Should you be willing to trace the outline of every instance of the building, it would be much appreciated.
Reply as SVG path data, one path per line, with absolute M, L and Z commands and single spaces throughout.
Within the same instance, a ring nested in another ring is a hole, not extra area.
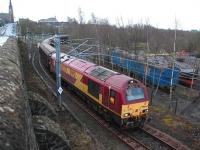
M 14 23 L 14 19 L 13 8 L 11 0 L 10 0 L 9 9 L 9 18 L 11 23 Z
M 42 22 L 47 23 L 53 23 L 58 22 L 57 18 L 55 17 L 50 17 L 52 18 L 42 19 L 38 20 L 39 23 L 44 23 Z
M 0 13 L 0 24 L 13 23 L 14 21 L 13 7 L 12 4 L 11 0 L 10 0 L 9 7 L 9 12 L 7 13 Z
M 38 20 L 38 24 L 43 25 L 55 27 L 59 28 L 59 27 L 63 28 L 61 27 L 66 26 L 68 25 L 68 22 L 59 22 L 56 17 L 50 17 L 52 18 L 42 19 Z

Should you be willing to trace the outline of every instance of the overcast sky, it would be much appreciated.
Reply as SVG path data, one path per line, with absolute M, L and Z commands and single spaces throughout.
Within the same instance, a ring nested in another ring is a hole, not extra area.
M 28 18 L 36 21 L 39 19 L 45 18 L 52 17 L 56 16 L 59 21 L 66 21 L 67 16 L 72 17 L 78 18 L 78 8 L 80 7 L 84 13 L 85 20 L 89 20 L 92 12 L 98 17 L 102 18 L 106 18 L 111 22 L 109 23 L 115 24 L 119 18 L 123 18 L 124 24 L 131 23 L 144 23 L 148 20 L 149 23 L 154 26 L 160 28 L 174 28 L 175 16 L 177 19 L 178 25 L 178 29 L 190 30 L 193 29 L 200 29 L 200 0 L 12 0 L 14 10 L 15 20 L 17 20 L 20 18 Z M 0 12 L 7 12 L 8 8 L 9 0 L 0 0 Z

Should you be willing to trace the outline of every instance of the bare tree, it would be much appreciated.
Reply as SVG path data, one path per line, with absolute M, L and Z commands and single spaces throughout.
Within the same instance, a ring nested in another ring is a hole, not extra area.
M 91 23 L 93 24 L 97 24 L 97 18 L 94 13 L 91 13 Z
M 81 8 L 79 6 L 78 11 L 79 23 L 82 24 L 84 24 L 84 14 Z

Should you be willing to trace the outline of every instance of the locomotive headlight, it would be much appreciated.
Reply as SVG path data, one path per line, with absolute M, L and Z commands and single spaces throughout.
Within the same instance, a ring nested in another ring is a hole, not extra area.
M 130 113 L 126 113 L 125 112 L 124 117 L 126 117 L 130 116 Z
M 148 112 L 148 109 L 144 109 L 143 112 L 143 113 Z

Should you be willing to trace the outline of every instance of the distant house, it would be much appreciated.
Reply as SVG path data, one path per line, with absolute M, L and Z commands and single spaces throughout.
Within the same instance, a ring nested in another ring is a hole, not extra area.
M 10 21 L 10 15 L 7 13 L 0 13 L 0 17 L 1 21 L 5 24 L 5 23 L 9 23 Z
M 68 25 L 68 22 L 59 22 L 56 17 L 50 17 L 52 18 L 42 19 L 38 20 L 38 24 L 43 24 L 56 27 L 64 26 Z
M 38 23 L 53 23 L 58 22 L 58 21 L 56 17 L 50 17 L 52 18 L 42 19 L 38 20 Z
M 43 24 L 51 26 L 57 26 L 59 23 L 56 17 L 50 17 L 52 18 L 42 19 L 38 20 L 38 24 Z
M 14 21 L 14 17 L 12 4 L 11 0 L 10 0 L 9 7 L 9 13 L 0 13 L 0 24 L 13 23 Z

